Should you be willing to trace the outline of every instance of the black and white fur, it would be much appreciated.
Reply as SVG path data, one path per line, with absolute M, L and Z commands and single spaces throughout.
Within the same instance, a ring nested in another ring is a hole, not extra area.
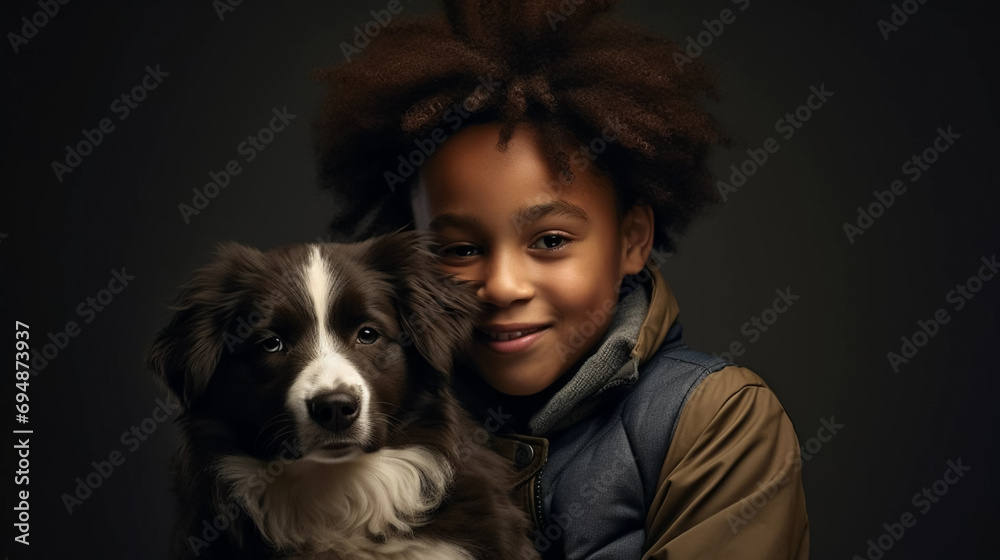
M 181 513 L 173 553 L 180 558 L 296 558 L 446 560 L 537 558 L 527 534 L 527 518 L 509 499 L 510 464 L 473 441 L 475 426 L 454 398 L 448 384 L 453 355 L 470 336 L 479 305 L 468 288 L 442 277 L 422 235 L 403 231 L 356 244 L 302 244 L 263 252 L 234 243 L 221 244 L 216 259 L 182 287 L 169 325 L 160 332 L 147 353 L 147 364 L 185 405 L 180 422 L 183 441 L 176 458 L 176 481 Z

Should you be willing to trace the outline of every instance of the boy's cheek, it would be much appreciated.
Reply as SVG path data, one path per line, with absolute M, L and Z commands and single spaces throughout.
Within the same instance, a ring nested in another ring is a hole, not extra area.
M 617 300 L 609 297 L 604 299 L 600 306 L 592 308 L 585 313 L 587 322 L 593 324 L 599 331 L 603 331 L 610 323 L 610 320 L 613 315 L 617 305 Z

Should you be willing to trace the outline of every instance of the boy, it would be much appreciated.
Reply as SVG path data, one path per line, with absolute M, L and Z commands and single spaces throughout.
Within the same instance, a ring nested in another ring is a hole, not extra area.
M 487 311 L 464 364 L 455 374 L 456 389 L 469 411 L 483 421 L 495 448 L 512 459 L 518 471 L 516 494 L 534 524 L 534 543 L 545 558 L 808 558 L 808 528 L 795 432 L 776 397 L 753 372 L 683 346 L 676 300 L 650 257 L 654 247 L 671 250 L 674 238 L 715 196 L 705 162 L 710 148 L 726 142 L 696 97 L 713 92 L 708 74 L 696 61 L 679 69 L 673 64 L 674 44 L 601 15 L 613 2 L 581 3 L 568 15 L 562 2 L 445 2 L 445 18 L 395 22 L 354 61 L 319 74 L 332 87 L 318 131 L 323 178 L 344 206 L 333 228 L 360 236 L 413 224 L 438 236 L 443 268 L 474 285 Z

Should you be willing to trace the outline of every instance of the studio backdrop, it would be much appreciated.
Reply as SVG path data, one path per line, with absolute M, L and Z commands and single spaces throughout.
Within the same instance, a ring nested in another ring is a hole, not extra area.
M 695 225 L 661 267 L 677 297 L 688 346 L 728 357 L 760 374 L 780 398 L 799 435 L 814 559 L 985 557 L 997 522 L 996 444 L 998 244 L 997 37 L 991 3 L 914 0 L 795 2 L 788 0 L 627 0 L 618 13 L 684 46 L 674 65 L 703 61 L 717 71 L 723 100 L 709 105 L 736 144 L 711 160 L 722 202 Z M 324 92 L 307 72 L 330 64 L 346 64 L 398 18 L 438 11 L 431 1 L 279 2 L 221 0 L 184 3 L 17 0 L 2 9 L 5 139 L 0 222 L 0 299 L 4 321 L 6 440 L 4 457 L 6 557 L 163 559 L 175 512 L 167 464 L 178 443 L 175 407 L 142 362 L 144 350 L 169 316 L 168 304 L 196 268 L 209 262 L 216 242 L 232 240 L 263 249 L 332 239 L 325 227 L 338 208 L 318 186 L 311 127 Z M 746 502 L 748 521 L 766 501 Z M 571 17 L 575 0 L 554 16 Z

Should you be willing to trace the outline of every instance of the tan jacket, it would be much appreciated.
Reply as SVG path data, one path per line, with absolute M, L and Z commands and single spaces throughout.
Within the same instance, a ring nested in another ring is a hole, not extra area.
M 658 489 L 646 520 L 646 540 L 643 559 L 729 559 L 756 560 L 807 559 L 809 545 L 808 520 L 800 473 L 799 445 L 792 423 L 776 397 L 759 376 L 748 369 L 733 365 L 711 374 L 695 389 L 682 409 L 659 476 Z M 548 440 L 540 437 L 511 435 L 493 438 L 494 447 L 518 466 L 515 494 L 523 510 L 530 514 L 534 528 L 540 524 L 534 507 L 535 477 L 547 460 Z M 657 350 L 680 311 L 673 292 L 653 266 L 653 288 L 650 305 L 632 356 L 647 360 Z

